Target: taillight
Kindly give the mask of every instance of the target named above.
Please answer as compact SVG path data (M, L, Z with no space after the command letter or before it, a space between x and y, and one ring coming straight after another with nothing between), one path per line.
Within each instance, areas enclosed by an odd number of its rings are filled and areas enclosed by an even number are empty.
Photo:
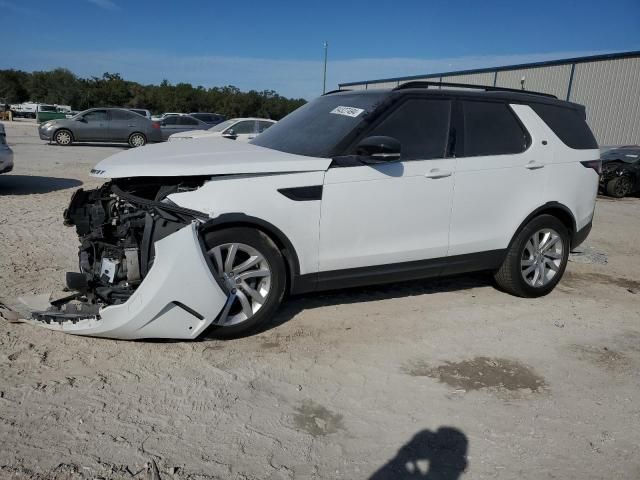
M600 160L592 160L588 161L582 161L580 162L584 167L594 169L598 175L602 175L602 161Z
M156 129L160 129L161 127L160 123L158 122L152 122L152 128Z

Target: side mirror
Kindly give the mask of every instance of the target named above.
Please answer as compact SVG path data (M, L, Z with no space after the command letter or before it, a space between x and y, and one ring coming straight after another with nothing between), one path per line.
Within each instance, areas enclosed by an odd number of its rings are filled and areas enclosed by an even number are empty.
M237 138L237 135L233 129L229 129L222 135L226 138L235 139Z
M83 123L87 123L87 121L84 117L80 117L76 120L81 122Z
M401 155L401 145L399 141L392 137L384 136L370 136L372 137L367 137L360 141L356 148L356 155L367 158L374 163L379 163L399 160Z

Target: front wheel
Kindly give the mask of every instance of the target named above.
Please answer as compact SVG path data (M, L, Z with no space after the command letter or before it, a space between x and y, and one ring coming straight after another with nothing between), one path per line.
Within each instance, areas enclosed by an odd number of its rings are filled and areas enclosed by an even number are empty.
M559 282L566 268L570 247L570 236L567 228L559 219L551 215L543 214L530 221L516 236L509 247L507 255L502 265L494 276L496 282L501 289L516 296L533 298L543 296L551 292Z
M606 190L607 194L611 196L616 198L620 198L624 197L628 195L632 192L633 186L633 182L631 178L627 176L621 176L613 179L609 181L606 185Z
M73 138L71 132L67 130L59 130L55 133L54 138L55 142L59 145L63 146L67 146L71 144L73 140Z
M271 318L279 306L284 296L286 283L286 271L283 257L278 248L269 237L259 230L242 227L236 227L215 231L205 234L204 241L214 272L227 294L227 302L213 325L212 332L214 336L221 338L231 338L245 333Z
M132 148L144 146L147 143L146 138L142 133L136 132L131 134L128 140L128 143Z

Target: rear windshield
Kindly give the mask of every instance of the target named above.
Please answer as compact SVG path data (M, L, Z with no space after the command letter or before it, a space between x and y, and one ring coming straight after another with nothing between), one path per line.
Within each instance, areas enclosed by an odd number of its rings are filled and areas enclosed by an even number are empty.
M331 95L320 97L302 106L278 122L251 141L252 144L284 152L315 157L330 158L335 152L336 147L351 133L366 122L368 115L376 109L382 100L389 96L386 92L363 94L345 94Z
M531 103L531 107L566 145L574 149L597 149L598 147L596 140L588 126L585 119L584 112L571 108L554 105Z

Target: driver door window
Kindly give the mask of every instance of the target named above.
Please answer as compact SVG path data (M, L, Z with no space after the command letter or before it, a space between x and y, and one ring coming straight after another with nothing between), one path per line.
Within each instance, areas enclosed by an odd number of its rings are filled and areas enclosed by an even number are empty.
M238 122L231 127L224 133L228 134L229 130L233 131L234 138L238 141L242 141L247 142L256 136L256 122L253 120L246 120Z

